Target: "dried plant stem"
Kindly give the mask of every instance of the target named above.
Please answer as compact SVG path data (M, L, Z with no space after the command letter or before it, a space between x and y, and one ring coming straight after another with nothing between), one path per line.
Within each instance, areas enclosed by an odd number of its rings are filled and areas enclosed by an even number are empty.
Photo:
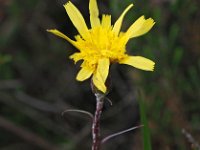
M129 132L138 128L143 127L143 125L139 125L139 126L132 127L128 129L115 133L108 136L101 140L101 144L102 144L113 138L123 134Z
M62 117L65 113L70 112L75 112L85 114L89 116L89 117L93 119L93 116L90 112L82 110L76 109L68 109L62 112Z
M193 148L197 150L200 150L200 145L189 132L184 129L182 129L182 132L188 140L192 145Z
M95 93L96 99L96 109L93 120L92 129L92 135L93 141L92 146L92 150L100 150L101 141L100 136L100 119L102 111L103 105L104 102L103 102L105 95L104 95L100 93Z

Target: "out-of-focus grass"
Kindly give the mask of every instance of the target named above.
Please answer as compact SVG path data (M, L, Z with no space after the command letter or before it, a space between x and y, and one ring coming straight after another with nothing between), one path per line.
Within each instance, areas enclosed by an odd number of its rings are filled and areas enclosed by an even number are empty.
M141 55L156 61L155 72L144 72L124 66L113 65L111 69L113 80L113 90L109 96L113 103L112 107L105 108L102 123L102 127L103 135L140 123L138 118L139 114L138 107L134 102L134 92L138 86L143 89L145 98L144 102L146 107L146 112L151 132L151 138L152 149L160 150L171 149L178 149L185 150L192 149L189 143L181 132L182 128L187 128L197 141L200 141L199 131L200 121L199 117L200 97L200 57L199 16L199 0L122 0L114 0L104 1L98 0L101 12L111 12L113 22L117 19L126 6L133 2L135 7L129 11L124 20L123 27L124 32L139 16L152 17L156 23L152 30L144 36L132 39L127 47L129 53L135 55ZM78 65L74 66L73 62L67 58L76 50L70 44L61 39L58 39L46 33L46 28L58 28L72 38L77 32L67 16L63 7L64 1L41 1L31 0L27 1L15 0L2 0L0 3L0 114L22 128L24 127L61 148L78 149L80 144L82 149L89 149L90 139L90 124L87 117L81 116L74 116L71 114L61 118L60 112L67 108L79 108L93 112L95 104L94 98L90 90L89 81L81 83L75 81L75 76L79 69ZM110 149L141 149L142 142L140 133L132 133L123 138L120 137L104 147ZM0 148L8 148L8 144L14 150L18 148L20 144L27 145L30 150L34 149L29 142L23 142L19 138L13 137L13 133L0 128ZM87 21L89 20L88 13L88 1L72 0L84 15ZM19 95L18 91L24 93L30 96L29 98ZM41 103L30 98L35 98L46 103Z
M12 60L12 57L10 55L6 55L0 54L0 74L2 79L9 79L13 77L12 69L10 68L10 64Z
M142 134L143 146L143 150L152 150L151 141L150 128L149 130L148 120L146 114L146 109L144 99L144 94L139 91L140 92L138 96L139 100L138 100L140 111L141 124L143 125L142 130Z
M126 23L125 27L129 26L133 21L136 18L142 15L153 18L156 23L152 31L142 37L133 39L129 44L129 52L136 55L143 55L154 60L156 63L155 71L152 73L148 73L137 71L131 72L130 76L135 82L137 84L145 90L146 96L145 102L147 106L147 110L146 111L148 115L152 136L152 141L153 149L191 149L185 138L181 133L181 128L188 128L199 141L200 137L198 136L199 131L197 126L200 122L197 116L200 115L198 111L200 104L200 87L199 83L200 69L200 54L198 51L200 47L200 39L199 35L200 31L198 27L199 21L199 9L198 11L199 2L186 0L182 1L178 0L171 1L157 0L144 1L134 1L135 6L132 11L130 11L124 21ZM122 3L118 0L114 3L110 2L110 6L113 7L113 11L118 17L119 11L117 10L122 10L130 1L125 1Z

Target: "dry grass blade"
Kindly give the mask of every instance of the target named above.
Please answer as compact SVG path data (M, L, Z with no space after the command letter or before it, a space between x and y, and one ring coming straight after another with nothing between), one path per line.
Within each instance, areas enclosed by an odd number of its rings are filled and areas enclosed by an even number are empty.
M76 112L88 115L92 120L93 118L93 114L90 113L90 112L82 110L76 109L68 109L64 111L63 111L61 115L63 116L65 113L70 112Z
M103 139L102 140L101 142L102 144L115 137L123 134L129 132L138 128L143 127L143 125L138 125L140 126L136 126L122 131L112 134L108 136Z

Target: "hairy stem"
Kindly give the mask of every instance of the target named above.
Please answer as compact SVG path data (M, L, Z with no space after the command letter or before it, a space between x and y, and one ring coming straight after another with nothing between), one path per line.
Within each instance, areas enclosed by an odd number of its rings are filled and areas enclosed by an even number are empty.
M103 105L104 95L100 93L95 93L96 99L96 109L93 120L92 129L92 140L93 138L92 150L100 150L101 141L100 136L100 119L102 111Z

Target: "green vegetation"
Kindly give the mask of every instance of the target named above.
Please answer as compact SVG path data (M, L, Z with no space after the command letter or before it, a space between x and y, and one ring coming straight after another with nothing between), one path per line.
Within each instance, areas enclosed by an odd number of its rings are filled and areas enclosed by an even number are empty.
M90 81L79 83L74 79L79 69L79 65L74 66L73 62L68 58L76 49L72 47L69 43L61 39L55 37L46 32L46 29L57 28L71 37L77 33L75 29L67 16L63 7L63 1L31 0L26 1L16 0L2 0L0 3L0 149L5 150L41 150L56 150L54 149L65 150L86 150L90 149L91 141L91 135L90 131L91 125L90 119L87 116L74 113L68 113L61 117L61 112L66 109L73 108L81 109L93 112L95 108L95 98L92 93L90 87ZM182 133L182 129L186 129L197 143L200 143L200 136L199 132L200 120L200 49L200 30L199 26L200 22L200 14L199 10L200 4L198 0L137 0L133 1L129 0L114 0L104 1L98 0L101 12L106 13L111 13L115 21L127 5L133 2L135 6L126 16L124 20L123 27L124 31L140 16L152 17L156 23L152 30L147 35L133 39L129 43L127 47L129 54L143 56L155 61L156 65L154 72L145 72L122 65L113 65L111 68L111 75L113 79L113 89L108 96L112 101L113 107L106 103L102 118L102 135L108 135L116 131L128 128L132 126L148 123L151 134L151 142L149 142L152 150L188 150L199 149ZM142 150L143 145L142 128L124 135L114 138L103 146L104 149L115 150L129 150L133 149ZM88 2L84 0L73 1L80 9L87 21L89 21L88 12ZM144 94L142 100L136 93L138 87ZM144 109L139 109L139 100L140 102L140 107L145 106L146 118L143 113ZM147 128L143 128L144 134L148 138ZM142 116L142 123L139 117Z

